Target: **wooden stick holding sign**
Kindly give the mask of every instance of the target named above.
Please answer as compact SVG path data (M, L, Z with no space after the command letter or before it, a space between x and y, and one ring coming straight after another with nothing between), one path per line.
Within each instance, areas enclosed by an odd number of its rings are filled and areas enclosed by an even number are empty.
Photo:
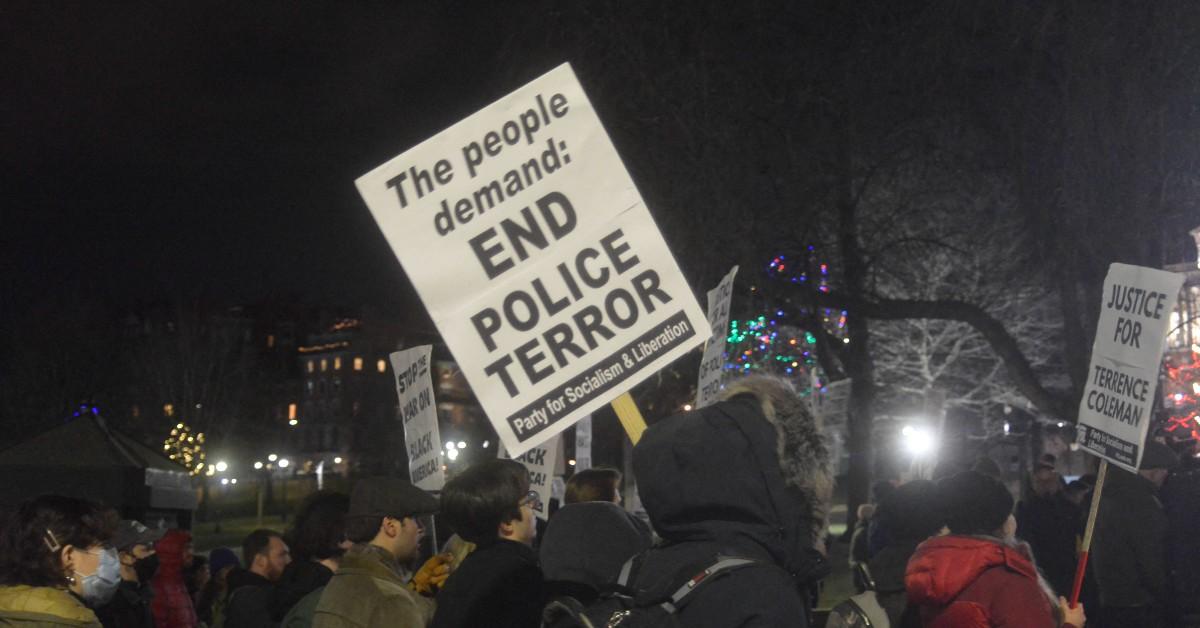
M1077 607L1086 568L1088 561L1095 524L1108 467L1108 460L1101 460L1092 499L1075 575L1070 600L1070 608Z
M612 400L611 405L627 434L634 445L638 443L647 427L646 423L631 394L627 392Z

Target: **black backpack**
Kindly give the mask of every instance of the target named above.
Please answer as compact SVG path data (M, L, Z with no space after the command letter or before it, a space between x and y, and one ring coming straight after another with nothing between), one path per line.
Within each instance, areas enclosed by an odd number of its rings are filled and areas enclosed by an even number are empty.
M541 628L631 628L680 626L677 615L703 586L736 570L761 563L750 559L717 555L713 561L681 572L692 575L680 577L680 583L670 595L654 595L632 589L630 585L645 555L639 554L627 560L621 571L616 584L601 591L596 601L586 606L572 596L558 596L549 601L543 611Z

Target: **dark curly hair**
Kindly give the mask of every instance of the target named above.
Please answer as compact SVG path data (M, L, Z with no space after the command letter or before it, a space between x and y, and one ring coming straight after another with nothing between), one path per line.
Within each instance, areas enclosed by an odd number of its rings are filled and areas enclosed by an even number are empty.
M60 557L61 548L70 545L83 549L111 541L119 520L115 511L95 502L57 495L44 495L25 502L5 513L0 532L0 585L63 586L67 585L67 575L63 570Z
M445 484L441 497L441 511L451 528L463 538L480 546L487 546L496 543L499 524L521 519L520 502L530 490L530 479L528 471L521 463L506 459L494 459L475 464Z
M340 557L345 551L338 546L346 537L346 518L349 508L350 498L347 494L327 491L319 491L312 494L302 503L290 529L283 535L295 560L325 559Z

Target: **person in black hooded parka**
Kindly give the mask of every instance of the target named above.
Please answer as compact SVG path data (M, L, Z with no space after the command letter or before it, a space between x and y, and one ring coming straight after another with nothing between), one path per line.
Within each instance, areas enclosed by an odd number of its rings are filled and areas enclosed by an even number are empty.
M809 603L802 589L827 567L813 549L825 524L825 510L832 487L828 451L807 405L783 379L752 375L729 385L716 405L668 418L650 427L635 448L633 463L641 498L662 543L644 556L633 578L634 589L654 595L668 595L684 581L713 563L718 556L754 559L758 564L733 571L705 583L678 613L681 624L690 628L807 627Z

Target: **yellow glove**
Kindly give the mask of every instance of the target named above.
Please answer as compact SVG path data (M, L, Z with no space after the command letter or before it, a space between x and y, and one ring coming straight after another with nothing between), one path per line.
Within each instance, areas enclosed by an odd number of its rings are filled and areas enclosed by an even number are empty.
M413 577L409 585L410 589L423 595L432 595L443 586L450 573L449 554L436 554L426 561Z

